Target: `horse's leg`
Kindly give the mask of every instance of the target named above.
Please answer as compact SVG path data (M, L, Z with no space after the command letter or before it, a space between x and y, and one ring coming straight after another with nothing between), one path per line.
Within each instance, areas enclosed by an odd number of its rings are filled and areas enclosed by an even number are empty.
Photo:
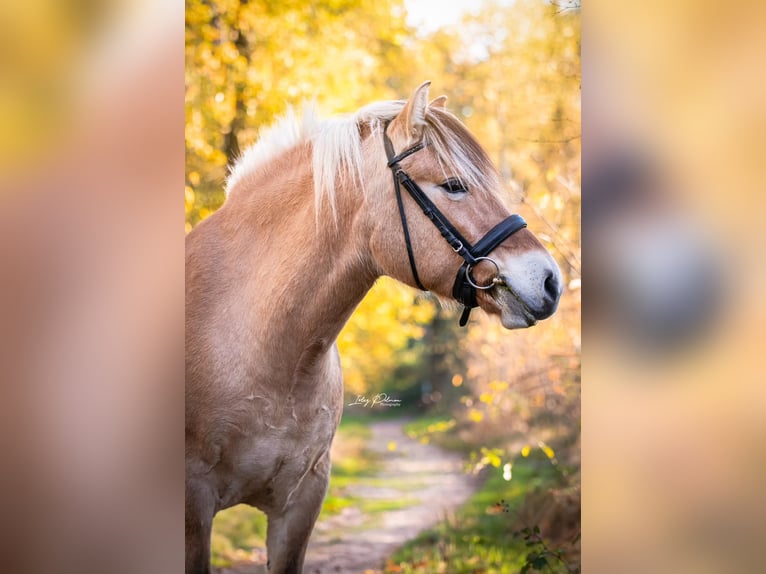
M302 574L305 554L309 539L326 493L329 476L329 454L325 453L320 461L307 474L298 488L293 494L285 511L278 515L274 513L269 515L267 539L268 561L268 574Z
M212 493L207 486L195 481L188 481L186 487L185 526L185 574L210 574L210 550L212 523L215 512L215 505Z

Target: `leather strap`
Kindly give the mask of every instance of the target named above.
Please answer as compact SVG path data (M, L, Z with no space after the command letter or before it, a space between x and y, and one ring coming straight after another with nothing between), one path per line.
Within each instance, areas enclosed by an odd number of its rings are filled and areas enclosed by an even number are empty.
M519 214L514 214L509 216L494 227L481 238L473 248L473 255L477 257L482 257L487 255L502 243L507 238L521 229L527 226L525 221Z
M407 150L398 156L394 156L393 146L386 134L384 129L384 144L386 153L389 160L388 167L392 169L396 198L404 235L405 243L412 274L415 283L420 290L428 291L423 285L419 277L416 264L407 223L406 215L401 194L399 179L397 173L405 173L398 169L398 162L424 147L423 143L417 145Z
M425 147L425 143L421 142L399 154L398 156L392 157L394 152L392 144L384 131L384 141L386 145L387 156L389 160L387 166L391 168L402 160L418 151L419 151Z

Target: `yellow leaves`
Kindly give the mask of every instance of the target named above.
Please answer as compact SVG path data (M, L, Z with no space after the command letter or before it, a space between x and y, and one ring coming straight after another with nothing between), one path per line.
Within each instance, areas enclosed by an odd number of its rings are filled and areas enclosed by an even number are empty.
M211 152L210 157L211 162L218 165L225 165L227 162L227 158L224 152L220 150L216 149Z
M414 291L398 284L388 278L381 278L364 299L339 335L338 342L347 390L362 394L371 390L379 390L382 383L396 367L407 359L411 341L422 336L424 323L430 320L435 312L434 302L421 297Z
M224 42L220 47L223 61L226 63L230 63L236 60L239 56L239 52L236 46L231 42Z
M538 441L538 447L553 464L557 464L555 452L553 448L546 443L542 441ZM531 454L531 445L525 445L520 452L521 456L525 458Z
M478 394L478 403L483 406L482 411L472 408L468 413L468 418L473 422L478 423L484 421L495 421L501 413L504 397L504 393L509 389L509 383L506 381L494 380L485 386L480 385L484 390ZM461 402L468 407L472 407L475 400L467 397L462 397Z
M413 321L422 324L430 322L433 318L435 314L435 305L431 303L424 304L419 304L414 306L410 311L411 316Z
M506 455L502 449L494 448L481 447L480 452L481 457L478 457L474 451L471 455L471 460L474 465L473 468L473 473L476 474L488 465L498 469L502 464L502 456Z
M498 449L488 449L485 447L481 447L481 454L483 455L483 459L490 465L496 468L500 467L502 461L499 455L503 452Z
M431 424L426 427L426 431L429 433L439 433L448 431L456 425L456 419L451 419L446 421L441 421Z
M509 388L509 383L506 381L502 381L494 380L489 383L489 387L492 392L497 393L501 393L505 391Z
M190 221L188 221L189 215L195 208L196 195L193 189L189 186L185 186L184 191L184 198L185 212L187 216L187 220L185 223L185 229L186 233L190 232L192 228L192 225Z
M541 441L538 444L539 448L541 449L548 459L555 462L555 453L553 449L548 445Z
M468 417L472 422L478 423L482 421L484 417L483 413L480 411L473 408L469 410Z
M529 445L525 445L521 450L521 456L525 458L528 457L531 451L531 449Z
M455 419L449 419L432 423L423 428L411 429L407 431L407 434L410 438L418 440L422 444L429 444L435 434L446 432L457 424Z

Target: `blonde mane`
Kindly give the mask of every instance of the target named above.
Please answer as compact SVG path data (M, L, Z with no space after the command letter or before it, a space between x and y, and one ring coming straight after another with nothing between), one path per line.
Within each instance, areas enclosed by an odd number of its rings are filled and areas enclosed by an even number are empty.
M316 212L320 213L322 203L327 200L334 218L336 213L336 189L339 185L354 184L364 191L361 127L366 126L372 136L380 135L385 125L398 115L406 104L403 100L375 102L364 107L353 114L320 120L313 105L305 106L300 120L291 108L272 126L265 130L254 145L248 148L230 169L226 190L227 195L258 172L260 168L282 153L306 141L312 142L312 163ZM455 116L441 108L428 108L423 136L424 142L433 149L440 164L444 177L459 177L467 187L479 193L496 188L498 180L497 172L485 151Z

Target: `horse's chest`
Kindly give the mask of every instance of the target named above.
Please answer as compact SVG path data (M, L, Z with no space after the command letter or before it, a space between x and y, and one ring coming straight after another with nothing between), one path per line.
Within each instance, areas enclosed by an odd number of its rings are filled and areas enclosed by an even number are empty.
M326 476L329 472L329 453L336 426L336 411L328 406L319 410L315 417L285 420L281 426L268 425L259 432L242 436L231 443L226 461L219 468L221 507L225 507L245 501L266 510L280 507L286 503L290 492L310 473Z
M322 370L322 377L313 381L302 380L299 385L287 385L284 393L252 390L244 399L250 403L242 413L242 419L230 427L234 431L228 436L222 464L218 465L221 508L244 501L266 509L283 505L296 486L310 473L326 476L329 472L329 452L342 408L342 382L339 368ZM311 394L303 392L307 387L311 388Z

